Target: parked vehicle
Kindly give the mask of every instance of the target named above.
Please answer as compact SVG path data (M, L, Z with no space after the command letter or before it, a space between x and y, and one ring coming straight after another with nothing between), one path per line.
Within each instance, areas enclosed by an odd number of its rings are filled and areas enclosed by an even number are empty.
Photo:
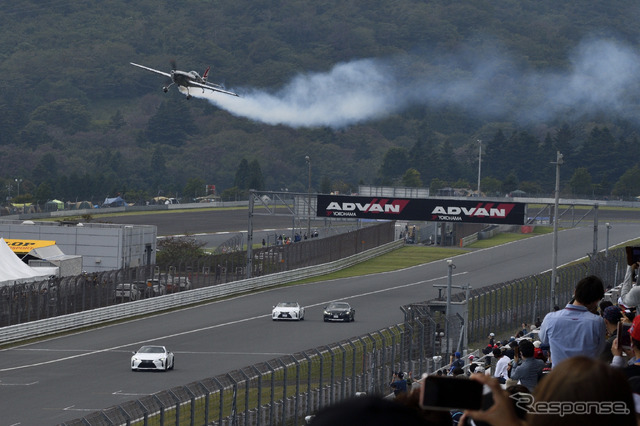
M140 299L140 291L135 283L120 283L122 284L117 284L114 292L114 296L116 300L127 301L132 301Z

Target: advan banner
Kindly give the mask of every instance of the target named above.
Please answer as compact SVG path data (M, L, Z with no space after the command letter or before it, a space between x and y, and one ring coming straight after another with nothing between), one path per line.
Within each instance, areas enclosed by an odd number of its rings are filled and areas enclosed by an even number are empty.
M327 195L318 194L317 199L317 217L371 219L428 221L435 222L452 222L521 225L525 224L526 208L526 203L449 199L419 199L391 198Z

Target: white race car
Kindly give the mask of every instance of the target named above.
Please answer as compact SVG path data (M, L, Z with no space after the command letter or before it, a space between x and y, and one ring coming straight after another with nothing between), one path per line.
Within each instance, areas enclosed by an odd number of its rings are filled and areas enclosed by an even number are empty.
M136 352L134 352L131 358L131 371L146 370L172 370L174 367L174 354L164 346L143 346Z
M282 302L274 306L272 313L272 318L274 321L283 319L286 320L304 320L304 307L300 306L299 302Z

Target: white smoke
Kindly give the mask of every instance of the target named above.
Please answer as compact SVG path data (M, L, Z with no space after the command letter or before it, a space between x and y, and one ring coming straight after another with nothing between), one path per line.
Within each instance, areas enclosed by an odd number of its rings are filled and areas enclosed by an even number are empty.
M235 115L274 125L281 124L293 127L326 127L339 128L388 116L415 105L460 108L475 116L499 120L515 120L523 123L551 119L561 116L568 118L603 113L625 118L636 118L638 114L640 87L638 80L640 68L640 56L635 48L617 42L601 40L590 40L582 43L568 59L568 69L539 71L518 68L512 60L496 48L458 50L456 54L438 56L426 55L408 55L386 59L364 59L338 64L328 72L298 75L282 88L273 92L253 88L239 89L240 98L217 93L193 94L198 97L206 97L209 101Z

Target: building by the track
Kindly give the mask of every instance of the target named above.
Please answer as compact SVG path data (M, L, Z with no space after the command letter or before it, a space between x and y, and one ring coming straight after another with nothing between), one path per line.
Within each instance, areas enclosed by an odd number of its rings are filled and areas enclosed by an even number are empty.
M155 264L156 254L157 227L153 225L128 225L64 221L58 222L22 220L0 220L0 237L16 240L46 240L53 241L67 255L82 255L82 269L88 273L114 270Z

